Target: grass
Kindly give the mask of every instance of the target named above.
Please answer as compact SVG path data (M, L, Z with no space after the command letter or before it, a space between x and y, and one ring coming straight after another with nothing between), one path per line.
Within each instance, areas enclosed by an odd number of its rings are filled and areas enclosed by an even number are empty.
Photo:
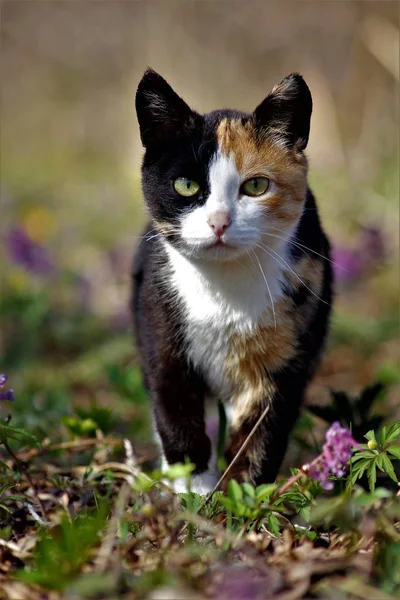
M282 474L276 484L255 487L231 482L226 493L217 492L206 501L192 492L175 496L168 485L175 477L189 475L191 464L174 466L163 481L155 463L156 452L151 440L149 404L139 373L132 360L133 346L130 333L72 301L66 310L60 310L60 298L72 281L61 272L58 286L42 285L36 275L26 275L30 283L20 290L8 285L0 309L7 349L1 369L8 373L17 399L13 404L1 402L0 449L0 578L1 598L91 599L198 598L279 599L296 598L390 598L400 594L400 498L397 493L400 426L390 408L400 375L394 361L379 361L383 383L361 393L335 392L329 405L310 406L297 426ZM329 351L314 386L323 385L327 390L344 369L337 353L351 345L356 359L350 369L355 383L360 379L363 362L379 355L394 333L384 317L367 328L363 319L348 319L342 312L335 323ZM326 492L299 467L320 453L326 428L337 418L356 428L357 441L366 443L355 455L349 475L335 482L333 491Z

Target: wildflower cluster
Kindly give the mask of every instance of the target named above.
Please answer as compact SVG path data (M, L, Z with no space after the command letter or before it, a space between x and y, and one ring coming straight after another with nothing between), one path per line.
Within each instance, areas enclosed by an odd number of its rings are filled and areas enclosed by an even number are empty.
M323 451L310 469L310 474L315 480L319 481L325 490L329 490L333 488L333 483L330 479L330 476L343 477L346 467L352 455L352 448L358 445L353 438L349 429L341 426L339 422L334 422L328 430L326 434L326 441L323 447Z
M0 374L0 389L1 387L0 393L0 400L5 400L14 401L15 399L14 394L14 390L10 389L6 391L1 391L3 389L6 382L8 378L5 374Z
M40 275L48 275L52 272L53 267L49 252L45 247L31 239L24 229L20 227L16 227L8 233L6 240L7 249L11 260L16 264L22 267L29 272Z

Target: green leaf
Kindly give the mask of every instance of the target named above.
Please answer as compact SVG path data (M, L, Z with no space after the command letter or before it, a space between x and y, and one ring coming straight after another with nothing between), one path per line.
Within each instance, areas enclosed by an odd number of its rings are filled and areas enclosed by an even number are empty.
M268 525L267 525L269 530L276 536L279 536L280 532L279 521L277 517L274 513L271 512L268 516L267 521Z
M8 495L1 499L2 502L9 501L13 501L26 502L26 497L18 495L14 495L10 494L12 495Z
M395 458L400 459L400 445L391 445L386 448L386 452L392 454Z
M372 430L371 430L367 432L368 433L363 436L369 441L373 440L376 441L375 434L376 433Z
M387 427L383 426L379 434L379 439L380 445L383 447L385 445L386 439L386 428Z
M367 470L367 474L370 490L373 492L375 490L376 478L376 465L374 461L373 463L371 463Z
M234 479L229 482L227 492L228 497L234 501L234 502L238 502L242 500L243 498L243 491L241 487L236 480L235 481Z
M397 483L398 480L392 464L390 459L387 455L386 453L382 453L383 460L383 464L384 466L382 470L386 472L393 481Z
M375 458L376 454L377 453L371 450L365 450L367 451L362 451L358 452L352 457L351 462L353 463L360 459L361 458L369 458L367 459Z
M389 443L395 441L399 436L400 438L400 422L395 422L389 429L387 433L385 443Z
M4 494L5 494L5 492L13 487L15 487L16 484L13 482L8 482L1 486L0 487L0 496Z
M248 483L246 482L245 482L241 484L241 486L245 495L249 496L250 498L255 499L256 495L256 491L254 487Z
M12 427L8 425L0 424L0 442L1 444L3 439L6 443L8 439L14 439L26 444L29 443L38 447L39 447L39 443L36 437L24 429Z
M108 503L104 501L99 505L99 510L83 513L71 521L69 516L64 516L58 526L51 530L43 532L34 551L32 570L20 570L17 575L18 580L31 584L38 584L48 589L62 590L78 575L82 566L90 557L93 553L93 549L99 544L109 511Z
M277 488L277 484L262 484L256 488L256 499L259 504L265 500L266 498L270 498Z
M310 522L313 523L324 521L330 522L335 515L347 501L347 494L345 495L342 494L341 496L320 500L317 505L311 507Z
M352 463L351 468L351 472L352 474L357 473L360 471L364 471L371 463L371 459L369 459L363 458L355 464Z
M179 496L181 498L183 506L192 512L197 513L204 502L204 498L200 495L194 492L188 493L180 493Z
M151 490L155 483L148 475L143 472L140 471L135 478L134 483L134 489L141 493L147 493Z
M354 495L354 499L357 504L362 507L367 507L371 505L378 500L391 497L391 492L384 488L379 488L374 489L376 490L372 493L363 492Z
M387 544L380 548L377 554L377 559L374 566L375 566L379 579L379 586L386 594L390 594L390 598L398 598L400 593L400 541L397 541L390 544Z
M220 497L218 502L228 510L232 512L234 512L236 507L236 503L229 498L225 497Z
M384 462L383 458L384 454L382 453L381 453L376 457L376 461L375 461L378 468L382 471L384 471Z
M181 463L174 463L176 464L169 465L164 474L167 479L173 481L179 478L189 478L191 474L194 469L194 465L190 463L185 464Z

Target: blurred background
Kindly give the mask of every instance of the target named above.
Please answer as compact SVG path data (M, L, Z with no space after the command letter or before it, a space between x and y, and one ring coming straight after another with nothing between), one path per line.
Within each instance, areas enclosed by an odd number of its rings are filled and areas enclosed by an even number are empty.
M311 88L314 104L309 152L311 186L317 197L323 221L334 247L337 293L329 348L309 394L309 403L324 405L330 401L330 390L342 390L355 397L366 386L378 381L386 385L373 407L374 415L399 416L399 7L396 1L179 0L75 0L1 1L1 228L0 371L8 373L17 399L13 407L13 420L44 436L123 433L132 437L144 454L150 452L148 404L135 363L128 304L131 258L146 217L140 189L141 150L134 107L135 89L147 65L160 72L194 109L203 112L224 106L252 111L278 81L291 72L300 70Z

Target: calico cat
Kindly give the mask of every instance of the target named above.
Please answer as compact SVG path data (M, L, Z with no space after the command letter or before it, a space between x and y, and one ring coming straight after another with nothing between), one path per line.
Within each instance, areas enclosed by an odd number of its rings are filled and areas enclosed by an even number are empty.
M274 481L278 472L309 381L314 372L326 337L332 298L332 276L328 242L320 223L315 200L307 181L307 162L304 152L308 142L312 104L309 88L297 72L283 79L251 114L229 109L201 115L191 110L160 75L147 69L137 89L136 108L145 153L142 168L142 188L151 218L134 260L132 305L137 345L147 387L152 399L155 423L161 442L165 461L169 464L189 459L195 466L191 489L205 495L219 479L205 427L205 399L221 400L232 409L227 461L234 456L268 404L270 410L230 473L231 478L256 484ZM175 489L183 491L182 482Z

